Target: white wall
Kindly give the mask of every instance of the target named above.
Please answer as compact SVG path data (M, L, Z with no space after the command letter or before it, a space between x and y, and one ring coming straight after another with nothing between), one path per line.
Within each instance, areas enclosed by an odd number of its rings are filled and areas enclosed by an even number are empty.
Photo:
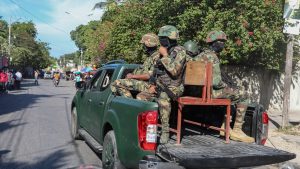
M238 83L238 85L242 87L248 94L251 101L259 102L260 104L264 105L265 108L269 110L282 110L283 100L283 82L284 76L283 74L279 74L273 71L267 71L260 68L251 68L251 69L243 67L231 66L223 66L221 69L234 79L234 81ZM290 101L290 111L296 110L300 110L300 62L299 62L296 67L295 71L293 73Z

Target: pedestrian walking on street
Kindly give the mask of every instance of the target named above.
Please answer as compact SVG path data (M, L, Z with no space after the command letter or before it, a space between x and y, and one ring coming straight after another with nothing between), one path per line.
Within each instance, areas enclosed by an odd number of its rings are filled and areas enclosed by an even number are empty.
M22 73L19 71L18 70L15 74L15 79L16 89L20 89L20 87L22 79Z
M6 73L2 70L0 70L0 84L1 86L0 91L2 92L6 92L6 83L8 82L8 78Z
M35 85L38 85L38 81L39 71L37 70L34 71L35 83L34 81Z
M8 90L12 90L13 89L14 81L13 74L12 70L11 70L7 72L8 80L7 84L7 88Z

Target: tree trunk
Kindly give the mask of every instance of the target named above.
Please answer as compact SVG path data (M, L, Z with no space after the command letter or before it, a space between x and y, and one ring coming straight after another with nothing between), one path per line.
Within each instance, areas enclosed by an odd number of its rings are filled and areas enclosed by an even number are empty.
M288 126L289 124L289 118L290 100L290 91L292 76L291 78L292 68L293 51L294 35L289 35L287 47L286 56L285 70L284 85L284 94L283 107L282 122L282 126L283 128Z

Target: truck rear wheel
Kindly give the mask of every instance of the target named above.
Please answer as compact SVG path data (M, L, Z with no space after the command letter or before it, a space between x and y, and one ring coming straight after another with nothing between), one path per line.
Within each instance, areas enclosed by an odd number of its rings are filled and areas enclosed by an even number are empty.
M78 119L76 107L75 106L72 110L71 117L71 121L72 119L71 124L71 130L72 138L76 140L77 139L81 139L81 138L78 131L79 127L78 123Z
M102 161L103 169L125 169L125 168L120 161L118 157L117 147L116 142L115 134L114 131L110 130L105 136L103 144Z

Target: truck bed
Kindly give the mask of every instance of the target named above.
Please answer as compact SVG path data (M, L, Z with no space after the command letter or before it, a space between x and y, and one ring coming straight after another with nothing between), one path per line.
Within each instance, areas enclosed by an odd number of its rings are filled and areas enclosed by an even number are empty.
M209 135L187 135L182 138L181 145L175 145L176 141L174 135L168 144L162 145L158 147L157 155L167 161L175 162L184 167L189 168L232 168L265 165L283 162L295 158L295 154L290 153L280 150L264 146L253 144L232 141L228 144L225 143L224 139L217 137Z

